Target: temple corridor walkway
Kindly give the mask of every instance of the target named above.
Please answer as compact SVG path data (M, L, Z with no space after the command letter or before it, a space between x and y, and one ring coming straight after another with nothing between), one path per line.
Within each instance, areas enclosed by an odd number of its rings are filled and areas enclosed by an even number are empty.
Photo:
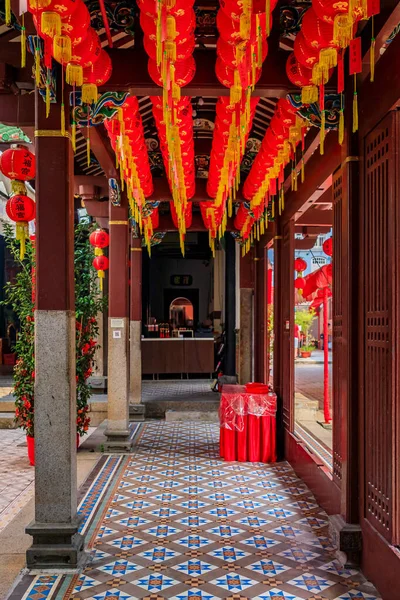
M79 511L83 517L81 530L86 532L90 560L82 575L25 576L11 595L12 600L85 600L125 600L131 599L154 600L218 599L241 600L355 599L376 600L379 595L357 570L343 570L335 560L335 550L329 537L327 515L318 507L312 494L287 463L273 465L225 463L219 459L218 428L213 424L156 422L143 424L137 436L137 444L130 456L103 456L84 488Z

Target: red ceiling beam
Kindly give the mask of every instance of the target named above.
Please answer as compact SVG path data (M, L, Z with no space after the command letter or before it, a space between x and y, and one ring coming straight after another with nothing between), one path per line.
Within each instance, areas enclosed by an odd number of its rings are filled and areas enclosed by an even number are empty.
M307 226L333 226L333 210L323 210L316 208L311 208L304 212L296 222L296 225Z

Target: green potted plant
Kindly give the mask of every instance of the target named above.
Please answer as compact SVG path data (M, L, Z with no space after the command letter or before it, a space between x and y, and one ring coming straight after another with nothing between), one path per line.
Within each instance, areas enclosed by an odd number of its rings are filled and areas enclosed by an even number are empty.
M302 334L305 336L305 343L300 350L300 354L302 358L309 358L311 354L315 347L310 337L310 330L316 316L315 310L299 310L295 312L295 322L301 329Z
M5 299L4 303L11 306L19 321L19 330L15 347L17 361L14 370L14 393L16 408L15 416L18 426L25 430L27 436L28 456L32 466L34 462L34 388L35 372L34 349L34 304L32 280L34 276L35 254L34 243L27 243L24 260L20 260L19 245L14 236L13 227L3 221L3 227L6 244L19 269L13 282L8 282L5 288ZM76 339L76 389L77 411L76 421L77 431L77 445L80 437L87 432L90 421L88 404L91 392L88 380L92 372L92 365L97 344L95 340L98 333L97 315L104 310L106 300L98 295L97 273L92 265L94 250L89 242L90 226L86 224L78 224L75 230L75 248L74 257L75 279Z

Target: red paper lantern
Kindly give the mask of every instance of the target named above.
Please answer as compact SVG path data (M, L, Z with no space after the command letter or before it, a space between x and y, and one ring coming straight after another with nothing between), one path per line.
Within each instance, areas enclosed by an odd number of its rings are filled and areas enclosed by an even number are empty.
M312 48L319 50L328 47L335 47L334 38L333 27L334 26L318 18L312 7L306 11L302 21L302 28L301 28L305 41Z
M323 252L327 255L331 257L333 253L333 238L331 237L324 241L323 246Z
M109 246L109 235L106 231L101 229L97 229L90 234L89 238L90 244L96 248L98 248L103 249Z
M349 15L349 2L346 0L340 0L340 3L336 0L313 0L312 5L315 12L320 19L330 24L333 24L337 15ZM363 7L360 5L354 7L352 11L352 18L354 22L356 22L363 18Z
M85 85L87 83L99 86L105 85L110 78L112 73L112 63L110 57L105 50L101 50L100 55L97 61L90 67L83 69L83 81Z
M313 67L319 60L319 50L313 48L308 45L301 30L296 36L294 44L294 54L298 62L303 66L309 69Z
M4 175L10 179L16 179L22 181L32 180L35 176L35 156L28 149L21 147L17 148L9 148L2 153L0 157L0 170Z
M106 256L102 255L100 256L96 256L93 261L93 266L97 271L101 271L103 272L109 268L109 260Z
M71 14L61 18L61 34L71 38L71 46L74 47L78 45L85 40L86 36L87 36L90 24L90 13L83 1L80 0L76 2L77 6L75 11Z
M35 203L32 199L25 195L18 194L13 196L7 201L6 206L6 212L8 217L13 221L17 223L20 222L29 222L35 218Z
M312 85L312 70L305 67L299 63L295 56L293 51L289 56L286 63L286 71L288 78L291 82L293 84L299 87L302 87Z
M304 272L307 268L307 264L305 260L303 258L299 257L295 259L294 263L294 267L295 271L300 273Z
M173 3L165 3L166 13L178 17L193 9L194 0L175 0L172 7L171 4ZM155 16L157 11L156 10L156 4L155 0L138 0L137 3L140 9L144 13L149 16Z
M195 74L196 67L194 58L191 55L188 59L181 61L175 61L175 82L179 87L183 87L191 82ZM150 76L155 83L161 86L163 85L161 74L156 62L149 58L148 65L148 69Z
M306 282L305 283L305 279L302 277L298 277L297 279L296 277L294 284L296 289L301 290L303 290Z

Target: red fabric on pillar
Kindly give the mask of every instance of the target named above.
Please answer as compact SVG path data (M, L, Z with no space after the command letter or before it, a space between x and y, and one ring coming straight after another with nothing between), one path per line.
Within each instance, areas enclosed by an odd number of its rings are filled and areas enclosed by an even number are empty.
M259 462L261 459L261 436L260 417L256 415L248 415L248 460L251 462Z

